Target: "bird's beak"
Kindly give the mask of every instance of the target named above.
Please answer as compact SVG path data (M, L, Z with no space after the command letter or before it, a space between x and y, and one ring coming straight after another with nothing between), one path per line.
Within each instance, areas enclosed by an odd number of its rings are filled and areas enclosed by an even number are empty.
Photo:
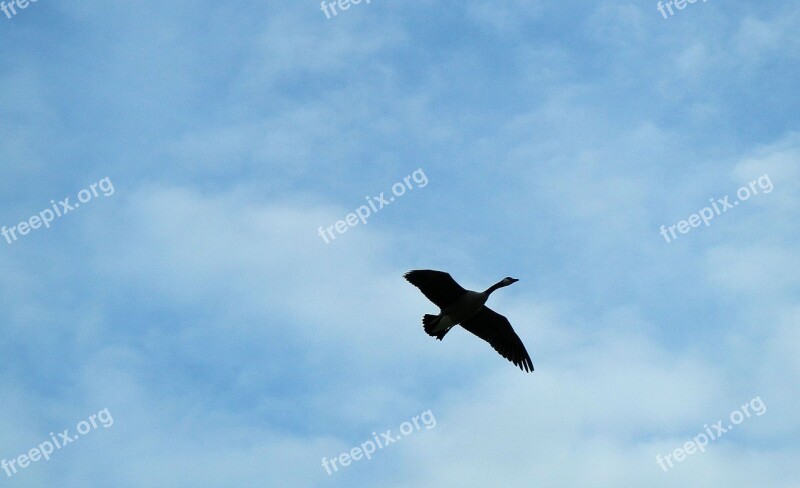
M512 279L512 283L518 282L519 280L520 279L516 279L512 278L511 281Z

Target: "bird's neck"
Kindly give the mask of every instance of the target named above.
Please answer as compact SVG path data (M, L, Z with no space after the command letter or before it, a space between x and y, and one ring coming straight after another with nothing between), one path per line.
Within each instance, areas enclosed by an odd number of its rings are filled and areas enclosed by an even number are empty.
M493 285L486 290L485 289L484 294L488 296L489 295L496 290L504 286L505 286L502 281L502 280L497 283Z

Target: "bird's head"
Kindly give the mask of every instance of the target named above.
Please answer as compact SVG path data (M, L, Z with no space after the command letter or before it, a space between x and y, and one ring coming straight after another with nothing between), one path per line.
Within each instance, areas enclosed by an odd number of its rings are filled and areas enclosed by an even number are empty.
M505 277L501 282L502 286L508 286L520 280L513 278L509 277Z

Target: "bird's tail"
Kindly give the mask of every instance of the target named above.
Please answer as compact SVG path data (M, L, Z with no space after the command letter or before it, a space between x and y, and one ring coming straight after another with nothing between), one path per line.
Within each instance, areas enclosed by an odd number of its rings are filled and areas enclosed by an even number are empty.
M446 334L450 329L449 327L445 329L437 332L434 331L439 322L441 317L439 316L429 314L425 314L422 321L425 332L429 335L441 341Z

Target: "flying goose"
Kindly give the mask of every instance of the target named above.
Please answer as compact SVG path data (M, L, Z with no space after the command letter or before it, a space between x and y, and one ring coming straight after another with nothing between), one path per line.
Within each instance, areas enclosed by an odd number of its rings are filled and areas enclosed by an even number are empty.
M465 290L448 273L434 270L413 270L405 273L404 278L418 289L431 301L440 308L440 313L436 315L424 314L423 319L423 327L427 334L441 340L453 326L459 325L490 344L501 355L524 371L531 372L534 368L531 360L522 342L507 319L484 305L491 293L498 289L516 283L517 279L507 277L482 292Z

